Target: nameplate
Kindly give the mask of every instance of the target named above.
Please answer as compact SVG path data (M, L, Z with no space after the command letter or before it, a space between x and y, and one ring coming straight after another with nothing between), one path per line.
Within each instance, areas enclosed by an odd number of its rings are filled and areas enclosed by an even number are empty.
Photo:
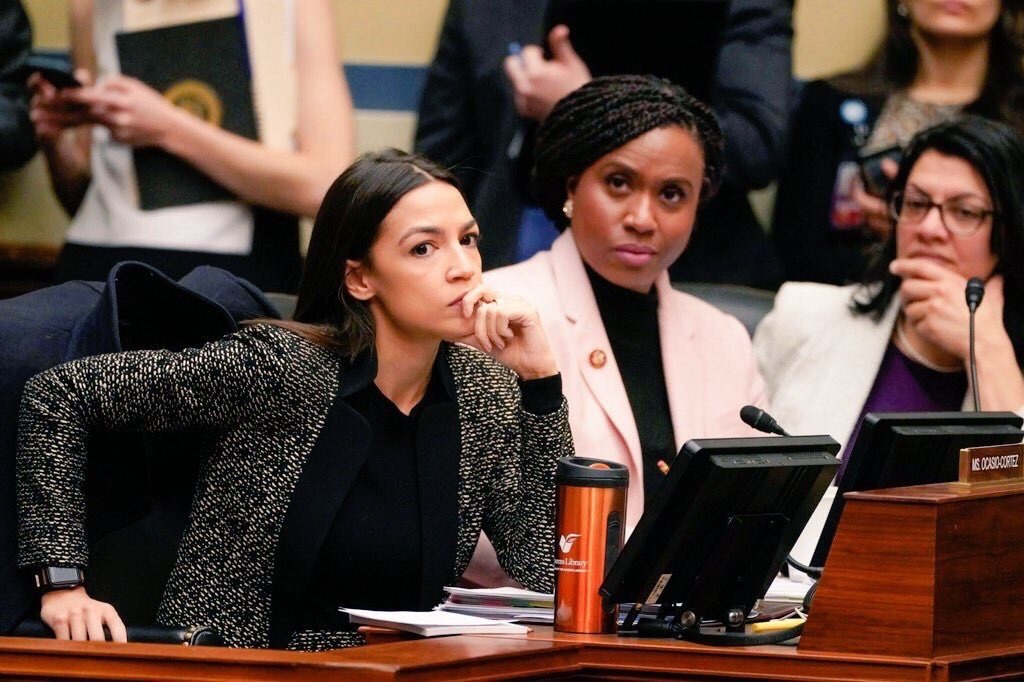
M960 449L959 482L968 484L989 483L1002 483L1014 481L1024 481L1024 443L968 448Z

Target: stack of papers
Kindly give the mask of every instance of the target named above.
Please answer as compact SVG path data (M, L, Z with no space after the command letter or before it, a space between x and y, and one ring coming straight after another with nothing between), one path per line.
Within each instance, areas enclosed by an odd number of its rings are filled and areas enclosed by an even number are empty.
M811 581L795 580L779 575L774 579L763 600L769 601L786 603L801 604L807 592L814 583Z
M461 634L525 634L531 631L526 626L484 618L442 611L417 612L407 611L379 611L342 608L341 610L349 615L350 623L376 626L406 631L426 637Z
M506 587L487 589L473 589L453 587L444 587L449 598L436 608L443 611L478 616L486 618L541 624L552 624L554 619L553 594L535 592L523 589Z

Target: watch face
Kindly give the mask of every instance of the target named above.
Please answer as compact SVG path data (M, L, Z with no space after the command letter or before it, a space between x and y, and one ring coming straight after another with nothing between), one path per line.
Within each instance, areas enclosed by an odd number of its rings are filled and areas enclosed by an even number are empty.
M81 581L81 576L80 569L73 567L49 567L48 571L51 584L56 585L67 583L77 583Z

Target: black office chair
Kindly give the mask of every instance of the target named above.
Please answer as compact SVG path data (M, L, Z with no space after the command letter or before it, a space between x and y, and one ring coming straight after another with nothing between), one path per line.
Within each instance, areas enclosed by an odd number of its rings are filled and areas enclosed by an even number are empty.
M673 282L672 286L676 289L694 296L735 317L745 326L752 338L755 331L762 318L772 309L775 292L737 285L709 283Z
M126 626L128 642L143 643L170 644L188 646L224 646L224 641L213 629L207 626L174 627L155 625L151 626ZM51 629L39 620L28 619L16 626L8 636L40 638L53 638L54 634Z
M293 318L297 301L297 296L293 294L274 292L265 292L264 294L267 299L276 309L282 320L290 320Z

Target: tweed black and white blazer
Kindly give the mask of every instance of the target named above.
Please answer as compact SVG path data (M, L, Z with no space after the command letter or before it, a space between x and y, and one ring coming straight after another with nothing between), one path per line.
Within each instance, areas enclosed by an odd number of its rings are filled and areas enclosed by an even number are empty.
M34 377L26 384L21 409L17 462L20 565L87 566L84 475L89 434L97 430L169 431L196 427L212 434L201 467L189 520L157 617L162 625L212 625L231 646L323 649L359 643L355 633L296 631L298 613L319 548L367 453L370 434L365 422L342 399L373 380L374 368L354 365L288 331L272 325L254 325L201 348L179 352L145 351L96 356L61 365ZM466 568L482 528L487 532L507 573L532 589L550 591L553 586L554 516L554 470L556 458L573 454L565 401L555 413L537 416L524 411L515 375L485 354L469 347L443 344L456 400L445 408L457 412L451 420L422 415L431 437L452 445L439 451L452 453L420 471L424 549L424 580L455 581ZM431 538L448 531L456 536L454 556L448 555Z

